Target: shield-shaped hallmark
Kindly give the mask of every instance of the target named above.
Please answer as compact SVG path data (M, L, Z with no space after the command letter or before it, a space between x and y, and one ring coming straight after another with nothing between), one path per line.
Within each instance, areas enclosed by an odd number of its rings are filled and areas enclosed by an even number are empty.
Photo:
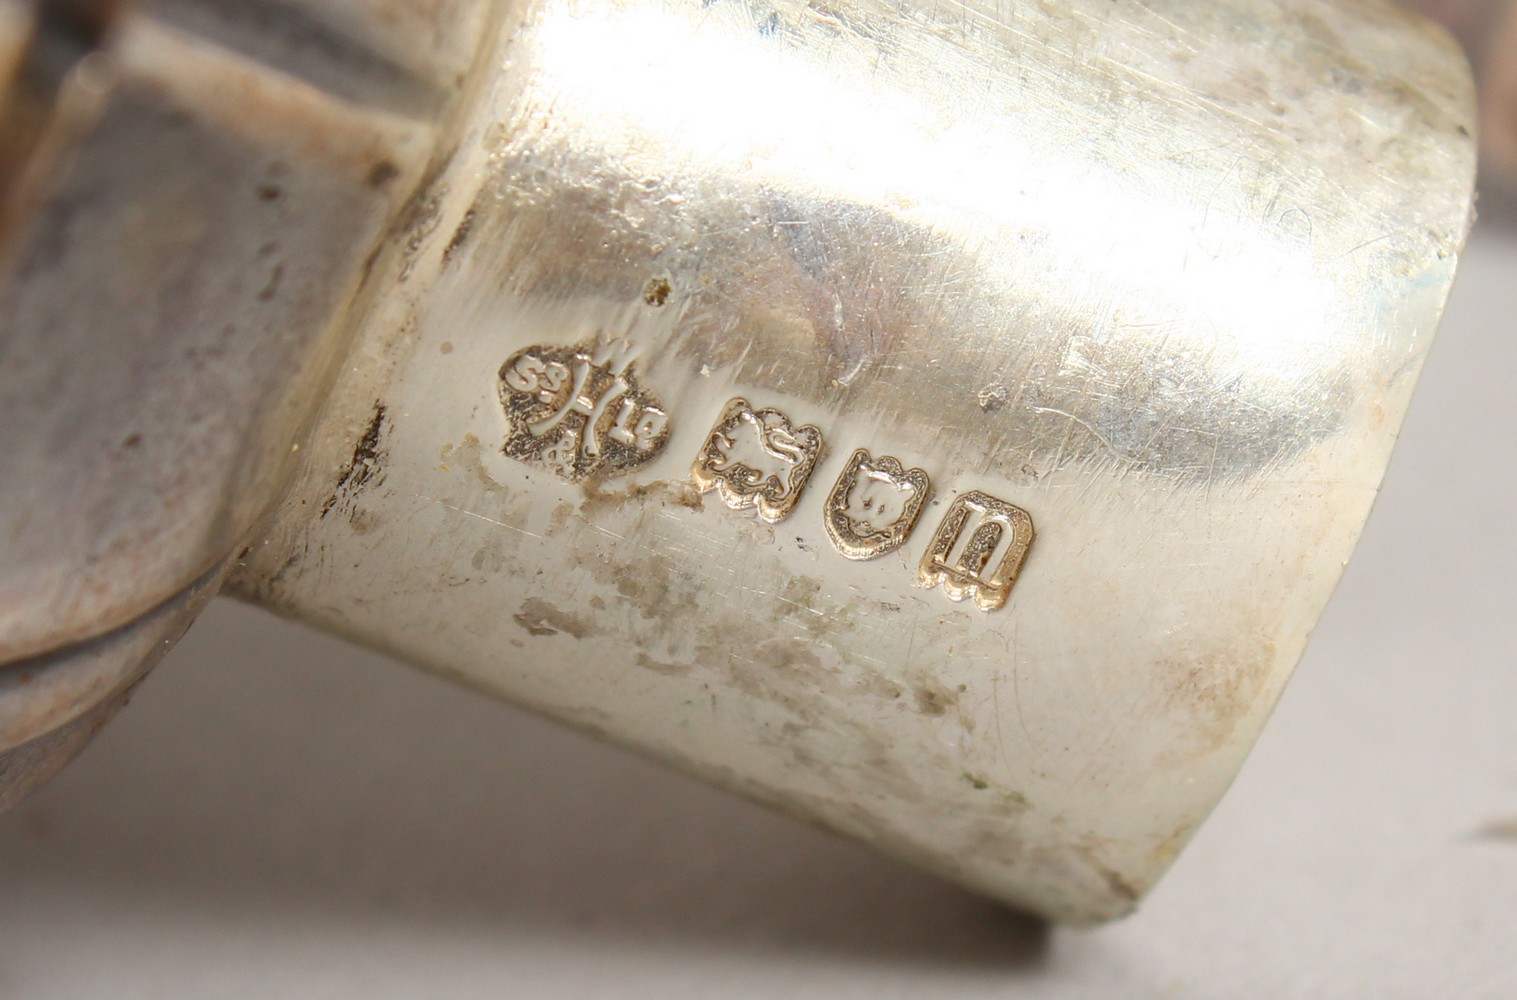
M825 511L825 529L835 547L848 558L858 560L872 559L899 548L912 530L930 493L930 481L926 472L918 467L906 470L898 459L887 455L874 460L868 449L857 449L828 496Z

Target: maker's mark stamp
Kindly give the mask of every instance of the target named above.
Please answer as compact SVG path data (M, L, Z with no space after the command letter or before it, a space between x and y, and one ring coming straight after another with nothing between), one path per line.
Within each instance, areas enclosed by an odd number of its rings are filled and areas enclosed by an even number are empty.
M873 459L868 449L856 449L827 499L823 524L834 546L848 558L858 560L871 559L900 548L913 528L930 493L930 481L926 472L918 467L906 471L898 459L888 456Z
M693 464L692 477L701 493L716 488L724 502L732 509L756 508L760 517L772 525L791 513L821 454L823 443L822 431L811 425L796 427L786 415L775 409L756 409L742 397L730 400Z
M941 584L946 596L957 602L971 597L982 610L991 611L1004 605L1034 537L1033 520L1025 510L977 490L961 494L953 501L933 537L920 565L919 585L930 588Z
M669 437L669 415L658 399L638 382L631 363L619 370L595 361L590 348L534 346L515 353L499 370L499 392L509 426L504 452L514 459L546 467L572 483L589 477L612 478L634 471L656 457Z

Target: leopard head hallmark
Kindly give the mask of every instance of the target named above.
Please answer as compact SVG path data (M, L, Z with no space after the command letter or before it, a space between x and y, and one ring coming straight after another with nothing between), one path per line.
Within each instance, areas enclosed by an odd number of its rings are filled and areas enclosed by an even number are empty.
M825 521L827 534L839 552L851 559L861 560L872 559L899 548L912 530L930 493L930 481L926 472L920 468L904 469L900 461L887 455L875 460L867 449L860 448L855 451L827 499Z

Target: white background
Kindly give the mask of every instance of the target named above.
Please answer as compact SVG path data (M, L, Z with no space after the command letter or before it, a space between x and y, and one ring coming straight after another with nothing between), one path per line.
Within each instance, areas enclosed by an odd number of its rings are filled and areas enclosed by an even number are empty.
M1517 998L1517 325L1517 211L1487 204L1388 479L1362 545L1280 707L1232 792L1135 917L1096 931L1045 929L944 883L627 755L361 650L227 602L216 603L90 750L60 779L0 821L0 999L207 998L791 997L1248 998Z

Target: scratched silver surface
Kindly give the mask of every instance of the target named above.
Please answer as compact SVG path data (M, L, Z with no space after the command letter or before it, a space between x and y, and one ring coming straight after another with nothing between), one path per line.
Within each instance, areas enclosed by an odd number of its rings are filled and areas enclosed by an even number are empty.
M492 53L499 73L466 117L411 222L375 266L394 291L367 313L295 484L232 578L237 592L671 761L1044 915L1083 922L1125 913L1163 870L1230 781L1284 684L1362 526L1443 303L1468 223L1473 146L1468 72L1451 41L1380 3L941 3L538 0L513 7ZM919 561L954 501L979 492L1028 513L1038 534L1005 605L990 611L923 582ZM927 473L933 496L899 549L867 562L844 557L825 532L827 496L859 447ZM725 407L738 397L773 411L788 448L814 425L825 442L805 483L776 465L775 495L797 487L793 509L738 502L691 474L698 457L734 468L735 438L713 437ZM521 430L502 403L502 384L540 396L542 433L580 428L568 450L629 435L639 417L606 388L628 370L669 418L662 444L623 475L580 475L594 463L506 446ZM593 366L530 378L508 360L591 344Z

